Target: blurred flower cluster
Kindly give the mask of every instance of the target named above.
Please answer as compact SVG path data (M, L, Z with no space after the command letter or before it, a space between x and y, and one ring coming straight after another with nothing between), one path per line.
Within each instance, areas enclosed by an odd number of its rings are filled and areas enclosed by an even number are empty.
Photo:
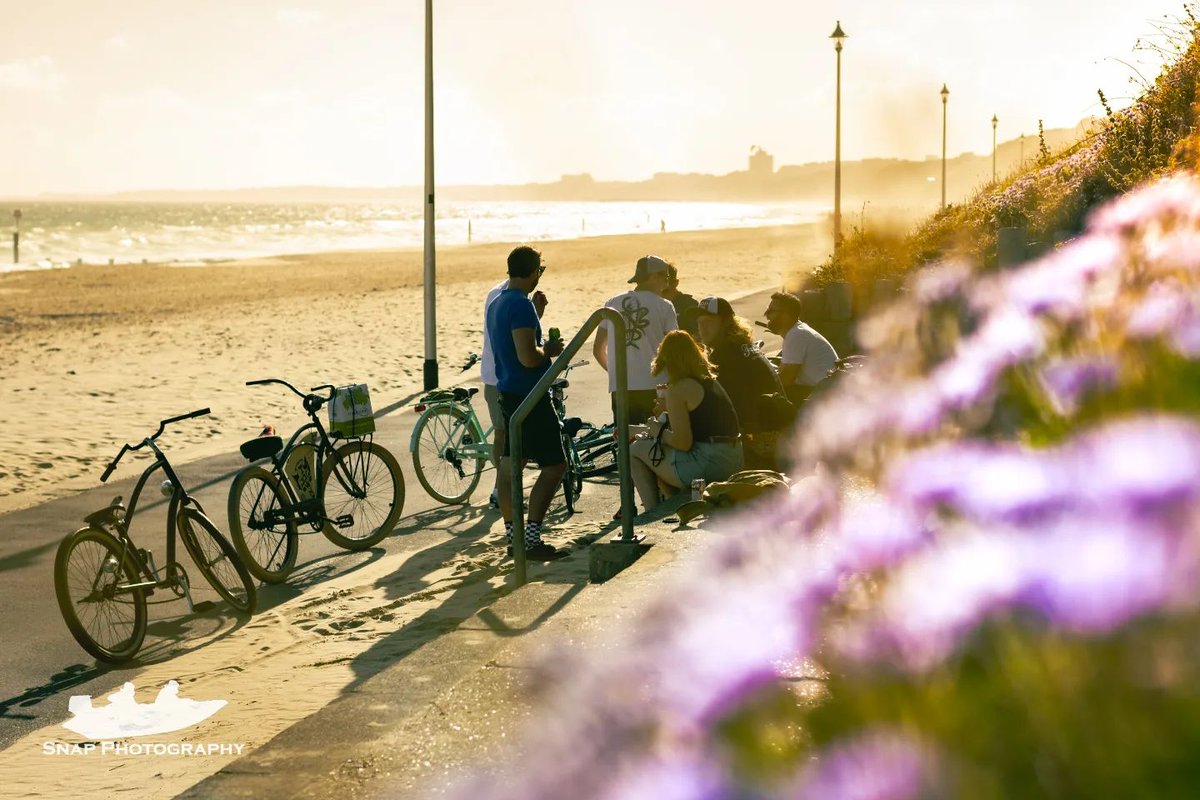
M1200 396L1200 179L1181 173L1123 197L1094 213L1084 234L1034 262L1006 272L979 272L966 263L943 263L916 274L903 298L863 326L869 365L849 375L802 417L797 444L798 474L809 474L789 494L723 522L712 545L684 576L651 603L624 638L601 654L563 652L543 665L539 708L511 774L478 779L461 788L463 798L802 798L884 800L923 797L1167 797L1200 792Z

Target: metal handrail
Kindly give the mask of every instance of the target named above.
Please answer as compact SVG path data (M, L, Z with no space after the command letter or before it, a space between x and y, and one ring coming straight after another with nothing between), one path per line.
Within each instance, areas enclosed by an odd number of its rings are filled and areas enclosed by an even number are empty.
M615 346L615 364L609 366L616 374L616 421L618 436L617 464L620 484L622 541L636 542L633 531L633 489L630 476L628 407L626 402L628 378L626 348L620 345L625 341L626 325L620 313L610 308L601 308L592 314L584 325L542 376L508 421L508 437L512 466L512 511L513 551L516 585L524 585L526 581L526 561L524 531L523 452L521 434L525 419L594 331L602 322L607 321L613 325L611 336Z

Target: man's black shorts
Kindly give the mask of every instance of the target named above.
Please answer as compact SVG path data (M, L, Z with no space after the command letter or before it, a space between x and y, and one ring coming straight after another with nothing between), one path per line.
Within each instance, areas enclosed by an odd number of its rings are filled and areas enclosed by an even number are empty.
M656 390L628 390L627 395L627 403L629 411L628 424L642 424L654 416L654 407L657 395ZM614 423L616 422L617 402L618 395L614 391L611 395Z
M560 422L554 411L549 394L545 393L523 423L522 434L523 457L534 460L542 467L556 466L565 463L566 459L562 443ZM525 398L525 396L501 392L501 402L507 431L512 432L509 422L513 414ZM512 436L506 438L506 455L511 455Z

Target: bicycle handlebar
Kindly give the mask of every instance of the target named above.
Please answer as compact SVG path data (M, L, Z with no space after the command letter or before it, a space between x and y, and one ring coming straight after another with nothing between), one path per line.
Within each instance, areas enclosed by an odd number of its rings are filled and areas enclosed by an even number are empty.
M107 481L123 456L128 452L140 449L149 442L157 439L165 430L168 425L185 420L207 415L211 413L211 409L207 407L192 412L160 421L157 431L147 439L136 445L124 444L115 458L107 466L101 477L102 483Z
M285 380L274 378L263 379L250 381L245 382L247 386L275 384L279 384L285 386L299 396L303 398L305 394Z
M466 362L461 369L460 373L468 370L480 361L480 356L476 353L470 353Z

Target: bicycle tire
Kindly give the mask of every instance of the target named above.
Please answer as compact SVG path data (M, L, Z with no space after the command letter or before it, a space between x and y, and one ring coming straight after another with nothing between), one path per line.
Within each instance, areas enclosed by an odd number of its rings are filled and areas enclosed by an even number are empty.
M467 502L479 483L485 463L483 458L461 460L463 475L458 477L458 468L444 457L447 450L458 447L476 434L468 420L468 413L458 406L444 405L428 409L418 421L413 436L416 443L412 451L412 462L418 480L429 495L445 504L458 504ZM455 442L451 439L456 435L460 437Z
M189 554L212 588L235 610L243 614L252 614L256 605L257 595L253 577L239 556L236 549L207 517L197 509L188 507L180 510L176 518L178 534Z
M575 437L575 445L580 458L580 472L582 477L591 477L611 472L617 468L617 444L610 432L585 422Z
M574 515L576 502L582 490L582 476L579 469L579 457L571 440L565 434L562 438L567 468L564 474L562 483L565 503L568 513Z
M340 547L350 550L362 550L373 546L391 534L402 512L405 498L405 484L399 464L389 450L376 443L355 438L340 445L325 459L319 490L321 503L327 518L322 530L327 539ZM362 481L364 497L357 497L348 490L334 470L339 462L356 484ZM359 535L347 535L332 522L349 512L357 530L364 527L366 532Z
M54 575L55 591L60 610L71 634L84 650L99 660L110 663L121 663L133 658L141 647L147 628L147 602L144 588L135 589L121 596L129 599L104 598L104 587L98 591L94 587L105 563L111 558L114 565L123 560L118 572L112 572L114 585L121 574L132 584L140 581L136 565L127 552L122 560L122 545L113 535L99 528L83 528L65 537L56 553ZM102 623L111 626L115 623L118 630L114 635L101 637L96 630ZM124 615L129 621L119 621L115 614L126 607L133 613ZM81 615L79 608L85 604L96 607Z
M298 533L293 514L284 512L288 507L287 496L276 475L260 466L249 466L238 473L231 485L228 503L228 520L232 541L245 566L254 577L266 583L274 584L284 582L294 569L298 553ZM268 515L274 518L269 524L265 519Z

